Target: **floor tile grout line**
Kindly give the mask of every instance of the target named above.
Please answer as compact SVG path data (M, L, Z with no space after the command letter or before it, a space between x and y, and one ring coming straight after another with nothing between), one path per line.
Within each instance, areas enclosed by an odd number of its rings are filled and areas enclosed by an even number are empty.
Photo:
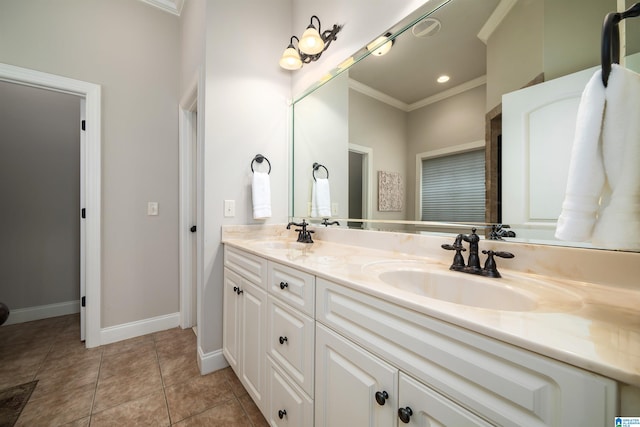
M90 427L92 422L94 408L97 395L101 369L102 369L102 365L104 360L104 348L100 353L100 361L96 378L95 383L94 391L89 414L89 422L88 426Z

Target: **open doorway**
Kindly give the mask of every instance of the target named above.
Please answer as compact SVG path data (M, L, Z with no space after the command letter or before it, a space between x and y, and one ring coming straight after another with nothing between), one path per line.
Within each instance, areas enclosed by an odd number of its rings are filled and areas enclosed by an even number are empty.
M199 305L203 268L203 232L202 228L203 206L201 194L203 190L202 143L202 125L198 119L198 114L201 98L199 90L204 85L200 80L201 73L197 73L182 99L179 108L180 202L179 238L180 242L180 324L182 328L193 328L200 342L199 326Z
M54 219L58 226L63 222L75 222L74 231L70 237L57 227L54 232L35 240L35 249L20 257L23 263L38 265L38 259L42 261L37 268L47 278L54 275L65 280L64 272L76 277L72 280L76 299L49 304L43 299L36 301L36 309L24 311L20 314L31 320L65 314L72 305L83 314L79 307L83 302L87 313L81 320L81 334L87 348L100 345L100 180L101 169L100 124L100 86L85 82L0 63L0 81L15 90L44 91L48 100L51 96L62 94L64 99L76 107L73 132L78 139L68 146L77 145L75 153L70 156L67 149L60 150L58 145L46 144L36 147L17 144L11 150L26 150L28 146L35 152L18 154L31 154L31 159L36 161L27 172L23 170L20 180L29 181L46 186L53 186L53 179L43 172L56 163L59 171L61 162L74 158L73 173L64 175L65 183L70 179L76 181L65 192L64 184L55 187L46 187L37 205L29 207L33 199L28 191L16 200L25 210L28 222L34 228ZM55 249L65 245L73 247L74 268L55 257L61 255ZM52 218L63 213L53 211L54 206L65 204L66 199L72 200L70 218ZM34 126L34 118L27 114L23 114L17 119L23 127ZM19 192L20 185L26 184L13 182L7 191ZM39 291L41 297L51 292L51 287L45 287ZM22 246L25 242L18 239L12 247ZM60 295L55 295L51 301L60 300ZM59 101L52 101L54 106L59 108ZM30 191L38 187L40 192L43 186L32 186ZM45 123L44 128L56 126ZM43 253L48 246L50 251Z
M372 191L373 149L369 147L353 144L349 144L349 195L348 218L355 219L371 219L372 209ZM348 221L348 227L353 228L361 228L365 227L366 222L358 221Z

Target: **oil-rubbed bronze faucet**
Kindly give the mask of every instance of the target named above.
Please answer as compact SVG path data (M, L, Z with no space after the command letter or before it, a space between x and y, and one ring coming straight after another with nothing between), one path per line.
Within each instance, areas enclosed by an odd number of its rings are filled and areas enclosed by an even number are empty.
M498 272L494 257L509 258L515 258L512 253L503 251L483 250L482 253L488 255L483 268L480 267L480 261L478 251L480 237L476 234L476 230L474 227L469 235L458 234L453 244L444 244L440 246L446 250L454 250L456 251L452 265L450 267L451 270L497 278L501 277L500 273ZM467 264L465 265L464 259L462 252L466 251L462 243L463 240L469 243L469 255Z
M298 233L297 242L306 243L314 243L312 239L311 234L315 232L312 230L307 230L308 223L303 219L302 223L298 223L292 222L288 223L286 229L290 229L292 225L303 228L295 229Z
M330 225L335 225L340 226L340 224L339 222L334 220L334 221L329 222L329 218L323 218L323 220L321 224L327 227Z

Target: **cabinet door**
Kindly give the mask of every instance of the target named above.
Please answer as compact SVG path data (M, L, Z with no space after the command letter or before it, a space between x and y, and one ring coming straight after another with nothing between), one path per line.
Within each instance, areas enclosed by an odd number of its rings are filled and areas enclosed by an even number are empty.
M432 389L400 372L399 385L399 396L398 425L420 426L424 427L431 426L467 426L490 427L491 425Z
M396 425L398 370L325 327L317 323L316 330L316 358L315 427L389 426ZM376 392L380 398L382 404L377 403Z
M267 311L267 299L266 292L247 281L243 281L243 285L240 297L242 320L240 325L241 329L240 361L241 369L240 379L247 390L259 408L264 410L266 374L266 357Z
M223 301L223 353L227 361L234 371L239 375L238 369L239 365L240 325L241 316L240 309L240 299L235 289L242 288L242 281L241 277L225 267L224 272Z

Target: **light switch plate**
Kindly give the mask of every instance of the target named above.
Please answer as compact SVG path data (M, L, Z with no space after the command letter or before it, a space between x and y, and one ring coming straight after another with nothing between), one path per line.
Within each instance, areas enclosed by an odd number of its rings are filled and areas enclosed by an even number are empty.
M224 217L234 217L235 215L235 200L225 200L224 203Z
M147 215L150 216L157 216L159 213L159 209L158 202L148 202L147 211Z

